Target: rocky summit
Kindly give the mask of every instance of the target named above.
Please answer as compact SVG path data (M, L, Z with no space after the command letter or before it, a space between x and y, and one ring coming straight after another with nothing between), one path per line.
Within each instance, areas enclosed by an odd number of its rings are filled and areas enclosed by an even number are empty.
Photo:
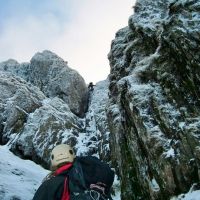
M83 78L75 70L71 69L65 61L50 51L45 51L35 54L29 63L20 63L11 59L0 64L0 145L6 145L17 155L23 158L30 159L48 169L49 155L53 147L60 143L68 143L75 147L77 155L95 155L106 161L114 168L119 179L121 196L121 200L169 200L174 196L187 192L190 188L199 189L200 165L200 59L199 45L200 41L200 2L196 0L137 0L134 8L134 13L128 20L128 26L119 30L111 44L111 48L108 57L111 69L108 79L95 84L94 90L89 90ZM6 186L0 188L0 194L5 194Z
M30 63L25 63L19 64L17 61L10 59L7 61L0 64L0 70L12 73L12 74L20 77L37 87L44 93L46 97L58 97L68 104L72 112L82 117L83 117L85 111L87 106L87 87L83 78L74 70L68 67L67 62L66 62L55 54L51 52L46 50L41 53L36 53L31 60Z

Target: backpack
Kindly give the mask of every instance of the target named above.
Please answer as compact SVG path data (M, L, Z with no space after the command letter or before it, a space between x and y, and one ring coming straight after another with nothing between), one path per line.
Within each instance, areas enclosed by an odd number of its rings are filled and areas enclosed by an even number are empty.
M114 172L109 166L109 165L101 161L97 158L92 156L87 156L85 157L76 157L75 162L74 160L73 166L70 170L68 174L69 181L70 199L71 200L84 200L105 199L111 199L110 190L114 180Z

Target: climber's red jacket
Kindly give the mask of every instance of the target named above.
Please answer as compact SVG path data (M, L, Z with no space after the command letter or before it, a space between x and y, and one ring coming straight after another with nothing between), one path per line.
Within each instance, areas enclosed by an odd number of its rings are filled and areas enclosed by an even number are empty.
M72 163L69 163L65 165L56 170L56 171L51 177L51 178L43 182L39 188L38 189L33 198L33 200L70 200L70 197L68 183L68 179L67 174L68 176L68 170L72 167Z

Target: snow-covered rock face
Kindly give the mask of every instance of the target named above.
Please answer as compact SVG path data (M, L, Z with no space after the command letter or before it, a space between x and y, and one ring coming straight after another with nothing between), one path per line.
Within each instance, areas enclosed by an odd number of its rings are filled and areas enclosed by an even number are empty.
M16 61L11 59L7 61L0 64L0 70L8 71L15 75L19 76L29 82L30 82L41 90L46 96L51 98L56 96L64 100L69 106L72 112L79 116L83 117L87 107L87 87L83 78L74 70L68 67L67 63L55 54L47 50L40 53L35 54L29 63L24 63L20 64Z
M11 148L15 153L31 159L42 164L47 167L49 160L49 156L50 152L55 145L61 143L65 143L67 142L74 145L78 142L74 135L77 137L82 130L84 125L83 120L79 118L71 112L67 104L61 99L56 97L52 99L47 98L39 89L20 78L4 72L0 72L0 86L1 90L0 97L0 143L3 144L10 143Z
M87 106L87 87L83 78L74 70L68 67L66 62L65 62L60 58L56 55L48 51L44 51L43 53L38 53L31 59L30 66L31 71L30 76L30 82L31 82L38 87L49 97L53 97L57 96L65 101L69 106L72 111L79 116L83 116Z
M0 141L5 144L8 140L10 140L13 134L18 133L22 130L23 126L23 124L27 121L27 117L28 113L32 113L33 112L42 105L41 102L45 97L45 95L37 88L23 80L17 77L11 76L11 74L7 74L1 71L0 76L0 89L1 87L0 97Z
M108 80L106 80L97 83L93 91L90 92L89 106L88 111L86 115L86 131L88 134L97 135L98 150L100 158L104 160L105 161L109 162L111 161L110 154L110 144L109 146L110 138L110 134L107 121L106 112L106 108L108 100L108 84L109 84Z
M175 194L187 191L192 184L199 181L200 153L199 133L200 123L200 106L199 102L200 90L199 86L200 80L200 52L198 47L200 43L199 35L200 29L200 5L199 1L191 0L160 0L156 1L142 0L138 0L134 8L136 12L129 19L129 26L118 31L115 40L113 40L109 57L111 67L110 82L110 98L107 113L111 135L112 156L119 169L119 173L121 177L122 200L145 199L168 199Z
M15 136L15 140L12 143L11 148L15 153L19 153L26 157L31 159L42 164L47 167L49 167L49 156L52 149L56 144L65 143L71 144L73 146L77 144L77 138L83 130L84 122L71 112L67 104L62 100L56 97L52 99L46 99L42 101L42 104L35 112L31 113L27 116L27 120L25 124L23 124L23 129L19 134Z
M41 164L48 169L49 165L49 156L53 147L61 143L67 143L72 145L78 155L95 155L105 160L110 161L109 139L109 132L107 122L105 109L108 98L108 81L104 81L97 83L92 92L88 95L88 89L84 81L77 72L69 68L63 60L53 53L45 50L43 53L38 53L32 58L30 63L24 63L20 64L16 61L11 59L0 64L0 86L1 90L0 97L0 144L7 144L14 153L34 161ZM88 106L88 96L90 101Z

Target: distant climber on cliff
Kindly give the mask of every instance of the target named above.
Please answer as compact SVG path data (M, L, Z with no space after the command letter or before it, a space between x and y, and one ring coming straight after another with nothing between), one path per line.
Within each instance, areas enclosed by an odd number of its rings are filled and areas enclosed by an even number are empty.
M55 147L52 151L50 160L51 162L51 169L52 171L45 179L34 195L33 200L113 200L110 194L110 190L114 180L114 173L109 166L109 165L99 160L98 158L91 156L80 157L76 156L71 146L64 144L60 144Z
M94 90L94 86L96 86L92 83L94 82L90 82L88 86L89 91L93 91Z

